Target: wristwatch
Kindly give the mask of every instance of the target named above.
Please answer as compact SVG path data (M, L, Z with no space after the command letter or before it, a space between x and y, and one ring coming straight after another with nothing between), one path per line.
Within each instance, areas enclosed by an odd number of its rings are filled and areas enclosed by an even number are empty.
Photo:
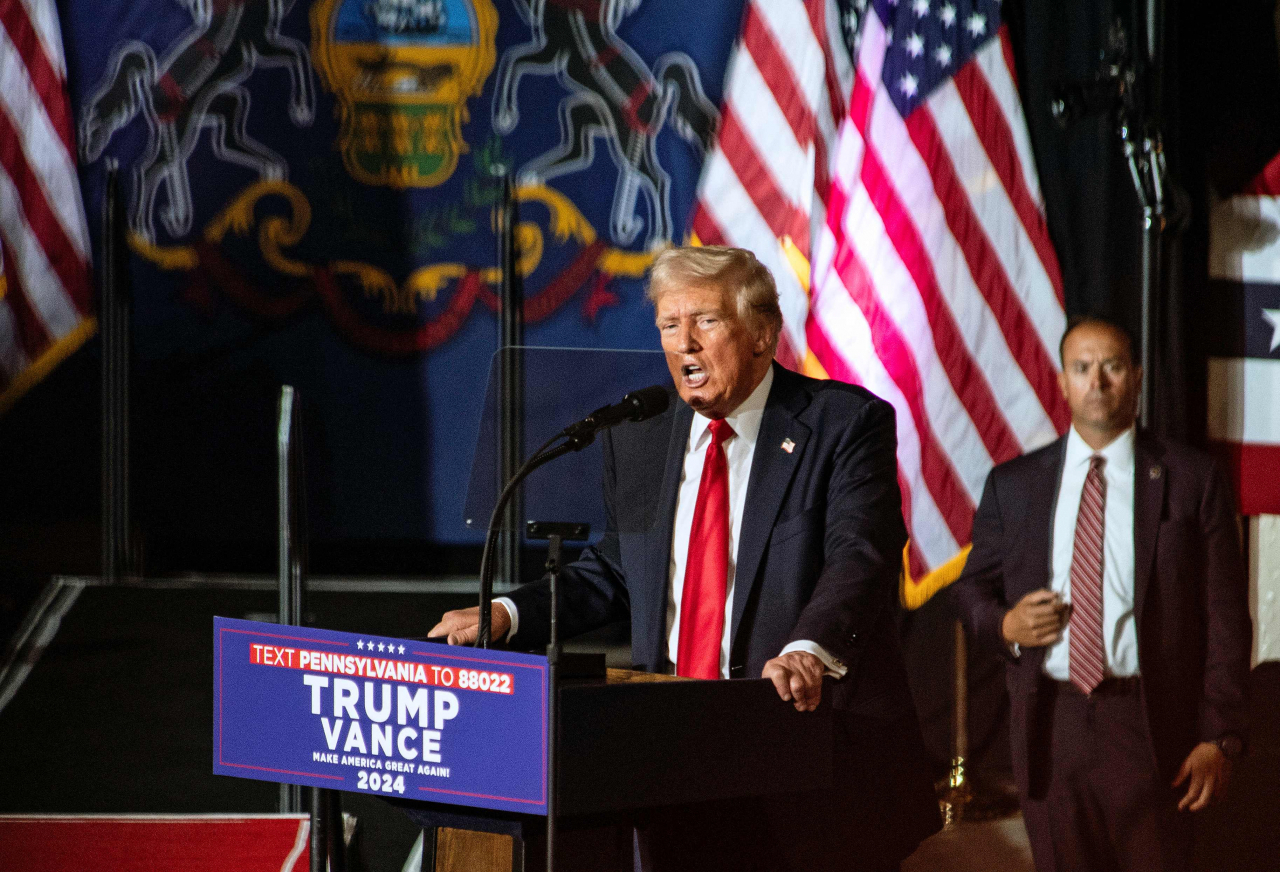
M1242 741L1239 736L1232 734L1225 734L1213 742L1215 743L1229 761L1236 761L1242 754L1244 749Z

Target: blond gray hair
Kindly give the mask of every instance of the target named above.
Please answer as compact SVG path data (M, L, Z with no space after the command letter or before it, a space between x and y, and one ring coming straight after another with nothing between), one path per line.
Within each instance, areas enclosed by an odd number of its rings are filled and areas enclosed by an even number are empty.
M650 269L650 278L646 293L648 299L656 305L660 297L670 291L687 286L717 285L734 293L739 316L755 331L767 331L775 349L783 322L775 281L767 268L748 250L725 246L688 246L666 249L657 255Z

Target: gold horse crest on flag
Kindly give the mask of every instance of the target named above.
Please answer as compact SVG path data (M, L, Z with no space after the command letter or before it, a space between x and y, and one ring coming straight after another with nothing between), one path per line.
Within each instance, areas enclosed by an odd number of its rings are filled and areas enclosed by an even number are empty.
M317 0L311 11L314 62L340 106L339 144L347 171L360 183L398 187L432 187L444 183L456 169L460 153L467 150L460 125L468 119L467 99L479 95L495 64L498 14L491 0Z

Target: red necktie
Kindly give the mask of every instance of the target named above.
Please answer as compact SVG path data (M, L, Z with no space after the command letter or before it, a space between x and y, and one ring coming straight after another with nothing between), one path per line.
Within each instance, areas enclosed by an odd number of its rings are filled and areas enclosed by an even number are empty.
M1086 476L1078 513L1070 575L1072 610L1070 618L1069 675L1071 682L1087 695L1104 679L1106 663L1102 632L1102 603L1103 551L1106 487L1103 469L1106 459L1095 454L1090 460L1090 468Z
M729 552L729 506L728 467L722 443L736 435L726 420L718 419L710 422L711 441L707 448L690 532L689 547L681 598L681 613L677 655L677 674L685 677L715 679L720 677L720 653L723 634Z

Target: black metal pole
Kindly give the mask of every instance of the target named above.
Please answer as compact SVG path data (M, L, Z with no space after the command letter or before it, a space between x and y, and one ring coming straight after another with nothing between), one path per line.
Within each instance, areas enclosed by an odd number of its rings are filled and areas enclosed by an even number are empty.
M116 521L114 459L116 455L114 417L114 362L113 347L114 280L115 206L118 190L118 168L113 161L108 165L102 215L102 252L100 272L100 307L99 318L102 354L101 389L101 490L102 504L101 573L105 583L112 584L117 579L116 547L114 531Z
M285 384L281 389L278 412L277 444L278 500L278 620L280 624L298 626L302 621L302 563L296 538L301 511L295 472L299 470L298 451L298 398L293 387ZM301 810L301 788L297 785L281 783L280 787L279 806L280 813L295 813ZM312 822L313 834L318 824L313 811Z
M327 803L325 810L327 815L328 859L329 863L328 872L346 872L346 841L345 824L342 809L342 792L334 790L323 790L326 795Z
M310 872L327 872L329 842L327 805L329 791L319 788L311 788L309 863Z
M1167 182L1162 138L1164 85L1164 45L1165 9L1163 0L1132 0L1134 7L1134 40L1140 87L1138 95L1140 109L1145 189L1142 220L1141 355L1143 378L1140 393L1139 424L1146 429L1154 424L1154 398L1158 361L1155 347L1164 338L1158 334L1162 321L1160 307L1163 290L1163 242L1167 226L1165 208Z
M560 535L554 533L549 536L548 555L546 565L550 589L550 628L549 643L547 647L549 704L548 709L547 794L546 825L546 872L554 872L555 844L555 825L558 809L558 774L559 670L562 650L558 634L559 575L562 540Z
M1154 325L1156 321L1156 299L1161 280L1161 237L1163 230L1163 217L1150 207L1143 209L1143 230L1141 238L1141 317L1140 354L1143 376L1140 388L1138 423L1144 429L1149 428L1153 420L1155 370Z
M501 327L504 353L502 370L503 376L504 419L502 453L502 481L509 481L521 464L523 452L523 360L520 348L523 344L523 289L517 269L518 251L516 232L518 221L518 204L512 179L509 174L504 177L501 234L502 298ZM522 507L519 492L509 503L504 519L502 546L503 577L510 585L518 581L521 537L520 518Z
M1134 4L1132 20L1135 34L1135 46L1142 78L1144 105L1149 118L1161 120L1163 116L1164 80L1165 6L1164 0L1131 0Z
M101 570L104 581L110 584L136 571L130 534L129 455L129 402L130 300L127 272L127 222L119 189L119 167L113 160L108 162L102 214L99 321L102 353L101 387L102 483L102 513Z
M1111 38L1121 52L1123 73L1116 79L1120 87L1117 104L1118 120L1117 129L1141 213L1140 256L1140 359L1143 375L1139 397L1138 424L1145 429L1154 424L1154 399L1159 361L1157 346L1163 343L1161 302L1164 290L1163 258L1166 232L1170 229L1169 202L1172 197L1174 233L1181 225L1178 213L1182 196L1175 182L1168 177L1162 133L1163 119L1164 73L1163 67L1165 12L1163 0L1132 0L1129 33L1118 19Z
M297 424L300 399L292 386L283 385L280 393L277 437L278 505L278 576L279 620L281 624L296 625L301 624L301 559L297 539L299 516L298 482L295 477L297 448L298 432Z
M304 616L303 602L307 560L306 494L301 415L301 398L291 385L283 385L280 392L277 426L278 566L278 621L283 625L302 626ZM310 872L342 872L345 868L339 793L313 787L310 796ZM302 791L299 785L280 784L279 809L282 813L296 813L302 811Z
M523 342L523 290L518 268L519 251L516 230L518 223L518 203L512 177L508 174L503 177L502 196L498 208L498 259L502 276L499 351L499 474L501 483L511 482L520 466L523 450L523 363L521 346ZM499 534L498 549L499 572L508 583L518 582L521 538L520 527L521 503L518 495L514 495L504 510ZM491 610L492 588L486 589L482 578L481 587L479 633L477 643L480 647L488 647L491 641Z
M1153 419L1157 332L1156 328L1160 323L1160 299L1164 234L1168 223L1165 208L1168 184L1162 142L1158 129L1153 126L1145 134L1139 133L1143 121L1135 119L1122 119L1120 130L1124 153L1142 213L1140 245L1140 363L1143 373L1139 396L1138 423L1143 429L1152 425Z

